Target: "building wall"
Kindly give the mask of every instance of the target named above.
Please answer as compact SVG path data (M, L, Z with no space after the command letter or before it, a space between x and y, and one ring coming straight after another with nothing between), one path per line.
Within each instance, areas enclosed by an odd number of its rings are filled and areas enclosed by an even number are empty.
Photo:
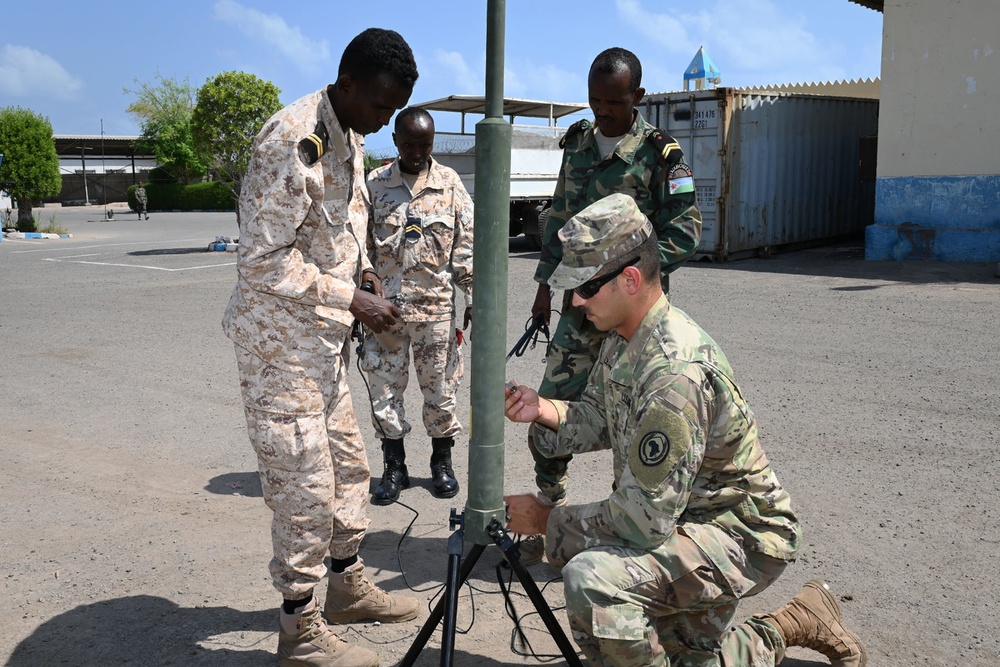
M876 224L867 230L866 256L872 259L932 258L953 261L994 261L1000 259L1000 94L1000 3L995 0L887 0L885 4L876 201Z

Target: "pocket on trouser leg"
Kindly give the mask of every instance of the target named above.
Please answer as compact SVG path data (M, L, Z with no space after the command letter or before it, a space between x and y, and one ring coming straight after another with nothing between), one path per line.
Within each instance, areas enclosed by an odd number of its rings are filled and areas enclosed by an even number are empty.
M319 502L326 502L331 491L329 480L332 476L332 467L326 429L322 415L297 416L261 412L248 409L249 437L257 455L265 499L285 493L287 488L304 487L319 497Z
M647 667L665 665L665 656L660 646L654 646L652 630L649 625L649 618L641 608L630 604L594 606L592 610L592 631L605 664L617 667Z

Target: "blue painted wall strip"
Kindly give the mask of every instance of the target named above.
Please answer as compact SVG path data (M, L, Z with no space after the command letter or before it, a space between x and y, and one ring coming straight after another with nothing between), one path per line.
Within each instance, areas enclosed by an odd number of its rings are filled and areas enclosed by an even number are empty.
M940 228L981 229L1000 229L1000 175L981 175L954 177L916 177L882 178L877 181L875 223L897 225L905 223Z
M876 260L933 259L945 261L979 261L990 262L1000 260L1000 175L959 177L916 177L879 179L876 188L875 224L866 228L866 258Z

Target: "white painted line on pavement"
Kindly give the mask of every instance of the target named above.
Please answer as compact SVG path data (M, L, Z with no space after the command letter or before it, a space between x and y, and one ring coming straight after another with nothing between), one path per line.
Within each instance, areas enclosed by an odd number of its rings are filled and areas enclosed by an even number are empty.
M152 241L145 241L141 242L116 243L104 244L98 244L86 246L77 246L73 250L97 248L107 248L120 246L139 245L162 247L163 244ZM66 248L57 248L50 245L48 247L31 250L16 251L11 254L21 254L33 252L53 252L66 251ZM201 237L186 239L170 239L169 244L184 243L194 241L199 241L204 243L206 247L208 243L205 236ZM9 241L14 242L29 243L32 245L37 245L45 240L36 240L32 244L30 239L21 241L9 239L4 239L5 243Z
M76 263L89 265L112 266L156 270L171 272L175 272L219 267L226 266L235 266L236 262L180 268L171 268L143 265L103 262L68 260L60 258L43 258L42 261L46 261L66 263Z

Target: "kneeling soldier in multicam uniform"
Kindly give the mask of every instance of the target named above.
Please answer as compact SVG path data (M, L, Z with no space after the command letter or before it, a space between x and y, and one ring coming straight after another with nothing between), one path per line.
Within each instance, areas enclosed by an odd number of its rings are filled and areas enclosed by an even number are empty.
M372 294L357 287L365 280L378 281L364 251L368 214L361 135L380 130L408 100L418 74L411 49L396 32L371 28L354 38L344 52L336 82L289 105L270 118L258 135L240 197L241 225L237 281L224 317L224 329L235 345L249 437L256 452L265 503L272 511L272 582L284 599L279 618L278 659L281 666L340 667L376 667L380 661L374 652L340 639L326 624L368 620L396 622L414 619L420 606L416 598L390 595L368 579L358 551L369 523L366 513L370 477L366 453L353 410L343 352L355 317L376 332L394 324L399 312L383 297L380 283ZM331 556L328 588L321 616L313 590L327 572L325 556Z
M460 490L452 468L451 450L462 427L456 416L456 395L463 368L460 344L454 327L456 287L463 289L465 305L463 329L471 323L473 272L473 202L456 172L431 158L435 135L433 119L425 109L410 107L397 114L393 139L398 151L397 160L370 173L367 184L371 199L368 251L374 269L381 278L386 296L400 312L399 323L366 339L361 363L371 379L373 424L383 439L384 474L372 497L373 505L393 503L409 482L403 441L412 428L405 416L403 398L408 381L410 348L423 399L422 420L431 443L430 467L434 496L452 498Z
M595 664L634 667L680 665L769 666L781 662L788 646L805 646L825 654L837 667L861 667L867 662L864 646L842 623L840 608L824 582L811 581L782 609L733 625L739 600L769 587L797 555L801 541L800 526L759 442L755 418L746 403L723 351L692 319L666 301L659 279L656 234L631 197L614 193L579 212L559 232L564 256L548 281L554 288L574 291L573 302L597 328L609 332L581 398L572 402L546 399L525 385L506 389L505 413L510 420L534 424L539 450L551 456L612 448L615 457L612 495L600 502L552 507L531 494L507 497L511 531L523 534L545 533L547 559L562 570L570 628L585 657Z

